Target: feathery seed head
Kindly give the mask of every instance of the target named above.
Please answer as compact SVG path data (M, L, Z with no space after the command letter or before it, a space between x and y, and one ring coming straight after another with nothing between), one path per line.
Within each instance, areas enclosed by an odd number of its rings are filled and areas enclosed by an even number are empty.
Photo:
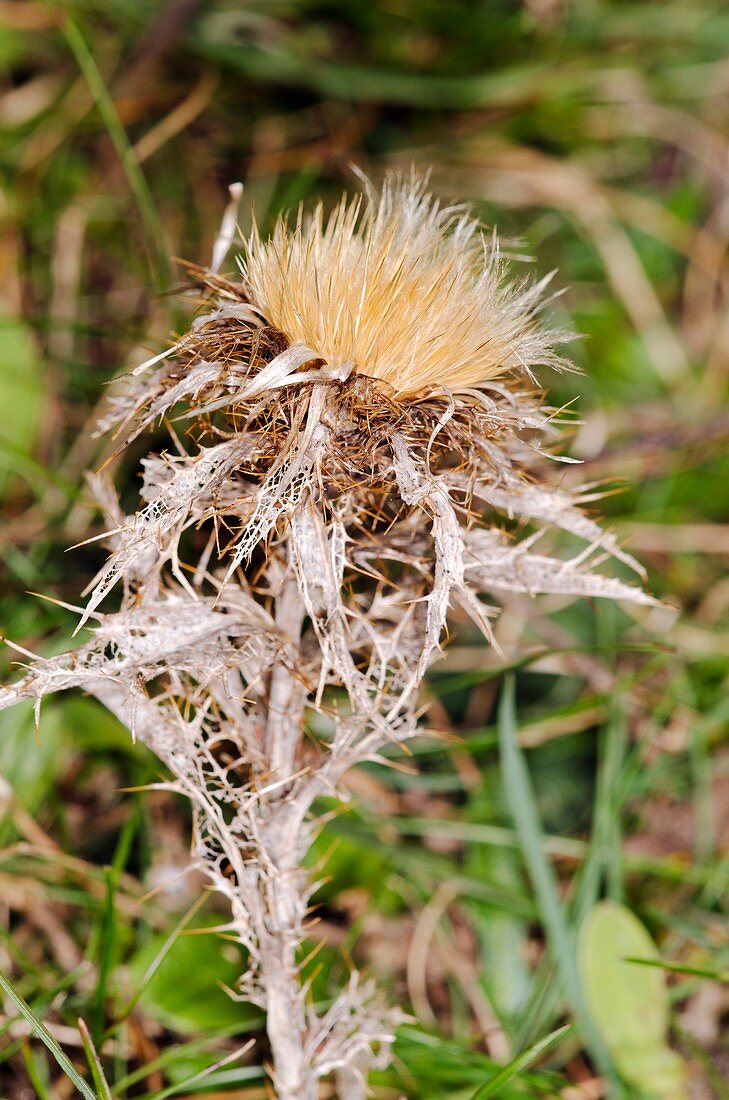
M255 227L247 243L241 266L252 300L271 324L286 334L291 341L303 343L334 368L350 364L359 372L388 384L396 394L406 395L441 387L457 392L476 387L517 368L528 372L538 364L563 365L552 346L564 335L543 330L536 317L546 280L531 285L508 280L496 237L483 235L478 223L463 206L445 207L426 190L426 179L389 177L377 193L368 187L367 197L344 198L327 219L320 204L310 216L299 216L293 228L281 217L270 239L263 241Z

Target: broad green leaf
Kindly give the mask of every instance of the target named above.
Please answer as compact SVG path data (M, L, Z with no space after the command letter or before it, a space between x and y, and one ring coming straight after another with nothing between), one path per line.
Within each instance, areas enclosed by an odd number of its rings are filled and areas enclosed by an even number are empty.
M28 704L3 712L0 716L0 772L7 780L20 801L29 812L34 813L44 805L68 759L69 751L62 733L61 712L56 702L49 702L43 707L40 735L36 735L33 708Z
M356 888L385 878L388 870L388 859L383 853L355 836L346 836L336 829L337 821L326 824L320 831L306 857L307 866L315 869L315 874L323 880L316 894L316 902L320 903L344 890Z
M139 742L134 742L128 729L121 724L110 712L94 699L73 694L68 694L62 699L63 722L74 745L85 753L119 753L128 757L152 761L156 760L148 749ZM154 766L155 772L159 772L159 765L155 762Z
M223 987L234 989L242 970L238 948L215 933L201 930L195 934L184 933L177 938L150 980L149 970L166 944L167 937L161 934L149 941L136 955L131 965L133 989L147 982L138 1002L147 1013L166 1026L187 1034L198 1032L206 1033L238 1023L243 1027L255 1016L259 1015L258 1011L231 998Z
M593 907L581 928L578 944L578 967L590 1015L622 1076L644 1096L664 1100L685 1100L687 1094L683 1061L667 1046L667 1032L669 1024L669 1002L664 973L659 968L639 964L630 960L639 959L654 962L659 959L656 947L645 928L630 910L614 902L604 901Z
M2 355L0 359L0 407L5 411L0 420L0 443L2 447L25 456L32 454L40 419L44 394L43 366L31 333L21 319L11 315L5 303L0 298L0 338L2 342Z

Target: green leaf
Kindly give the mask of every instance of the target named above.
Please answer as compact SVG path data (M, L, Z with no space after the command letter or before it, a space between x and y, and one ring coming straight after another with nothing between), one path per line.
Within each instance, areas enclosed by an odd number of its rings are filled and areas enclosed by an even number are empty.
M207 894L201 894L182 916L162 945L143 975L132 997L117 1015L108 1032L112 1032L129 1016L147 988L186 927L208 898Z
M590 1015L621 1074L645 1096L662 1100L685 1100L687 1093L683 1061L668 1046L666 1041L670 1010L665 974L653 965L637 965L634 959L652 963L660 962L655 945L643 925L629 909L610 901L602 901L594 907L583 924L578 940L578 968Z
M61 720L61 712L55 701L48 701L42 712L42 726L40 737L36 737L33 709L29 703L0 714L0 773L6 778L21 804L31 813L35 813L46 804L50 794L55 789L58 778L68 761L69 749L63 738Z
M81 751L97 755L117 753L132 759L156 761L149 750L138 741L134 742L128 730L105 708L93 698L69 694L61 700L64 726L69 730L74 746L78 746ZM159 766L155 764L155 774Z
M213 932L200 930L195 934L181 934L170 947L167 935L156 936L139 951L131 963L132 978L137 986L144 986L138 1001L146 1012L164 1025L186 1034L201 1032L206 1033L238 1023L243 1028L252 1018L260 1015L257 1009L234 1001L222 987L234 988L243 968L238 948Z
M42 362L31 333L21 319L10 315L4 303L0 299L0 340L2 344L2 360L0 366L0 407L5 411L0 420L0 444L24 455L32 454L39 424L44 396L44 374Z

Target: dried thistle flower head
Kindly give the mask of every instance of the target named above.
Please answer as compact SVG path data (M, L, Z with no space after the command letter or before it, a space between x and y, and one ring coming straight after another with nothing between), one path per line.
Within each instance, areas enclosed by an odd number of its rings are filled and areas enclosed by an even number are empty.
M111 524L109 560L92 584L81 622L96 620L90 640L71 653L34 663L19 684L0 692L0 707L78 685L96 696L167 764L173 789L188 796L195 810L193 857L231 909L230 930L248 951L240 995L265 1008L280 1100L315 1100L319 1078L341 1072L340 1095L359 1096L378 1044L386 1057L394 1017L355 978L322 1016L308 1002L297 970L312 884L301 867L317 823L316 799L333 794L349 768L418 733L418 689L441 644L449 614L458 606L489 636L504 593L555 593L654 602L641 589L597 571L606 556L638 566L581 507L593 497L556 488L545 479L542 440L557 430L529 376L533 365L561 363L535 315L542 287L509 284L496 245L462 209L441 208L419 181L394 179L362 201L343 202L327 222L320 208L290 231L282 220L268 242L254 233L246 246L242 283L198 267L190 272L206 309L178 342L131 373L103 425L133 437L173 410L178 423L173 452L144 458L140 509L125 517L105 482L92 482ZM540 553L535 545L548 527L565 530L586 544L569 558ZM106 614L99 608L116 583L123 586L120 611ZM229 209L216 249L217 260L230 242L236 213ZM504 518L522 520L515 538L506 535Z
M425 179L390 178L378 193L343 199L327 219L320 203L311 215L300 215L293 229L282 215L269 240L262 240L256 228L248 239L241 267L252 298L271 324L317 353L334 368L350 364L359 372L387 383L400 397L443 386L454 393L476 387L511 370L561 362L552 349L555 335L544 331L535 316L547 278L531 286L509 280L495 236L485 236L478 223L464 207L444 206L427 191Z

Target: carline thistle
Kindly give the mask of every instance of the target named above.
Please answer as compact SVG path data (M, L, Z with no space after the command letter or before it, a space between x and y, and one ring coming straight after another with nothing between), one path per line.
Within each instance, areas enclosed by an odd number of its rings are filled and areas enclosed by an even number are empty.
M568 335L545 327L540 316L546 284L514 280L495 236L484 233L466 207L441 205L421 177L394 176L325 212L282 217L267 240L255 229L243 244L239 276L225 278L219 271L234 239L239 186L234 187L209 269L186 265L202 309L185 335L127 376L102 425L127 443L161 421L172 422L170 450L144 458L140 509L124 516L109 483L97 474L88 479L109 519L110 558L90 586L81 618L91 638L60 658L31 660L21 681L0 693L0 707L77 686L95 696L162 760L171 774L167 787L189 797L195 818L191 858L230 907L226 928L247 950L238 995L265 1010L274 1088L281 1100L316 1100L319 1080L334 1074L344 1100L365 1096L367 1071L387 1060L398 1015L356 972L324 1012L315 1010L300 971L314 883L302 865L321 818L318 799L341 795L339 784L348 769L418 735L418 688L440 650L451 608L465 613L490 641L500 593L557 593L656 603L642 588L596 571L606 556L641 569L583 509L592 495L558 488L544 476L559 419L543 405L535 370L568 366L554 348ZM581 540L581 551L566 559L540 552L538 542L547 528L560 529ZM119 611L101 611L105 598L117 584L122 591ZM514 536L504 529L511 519L523 521Z

